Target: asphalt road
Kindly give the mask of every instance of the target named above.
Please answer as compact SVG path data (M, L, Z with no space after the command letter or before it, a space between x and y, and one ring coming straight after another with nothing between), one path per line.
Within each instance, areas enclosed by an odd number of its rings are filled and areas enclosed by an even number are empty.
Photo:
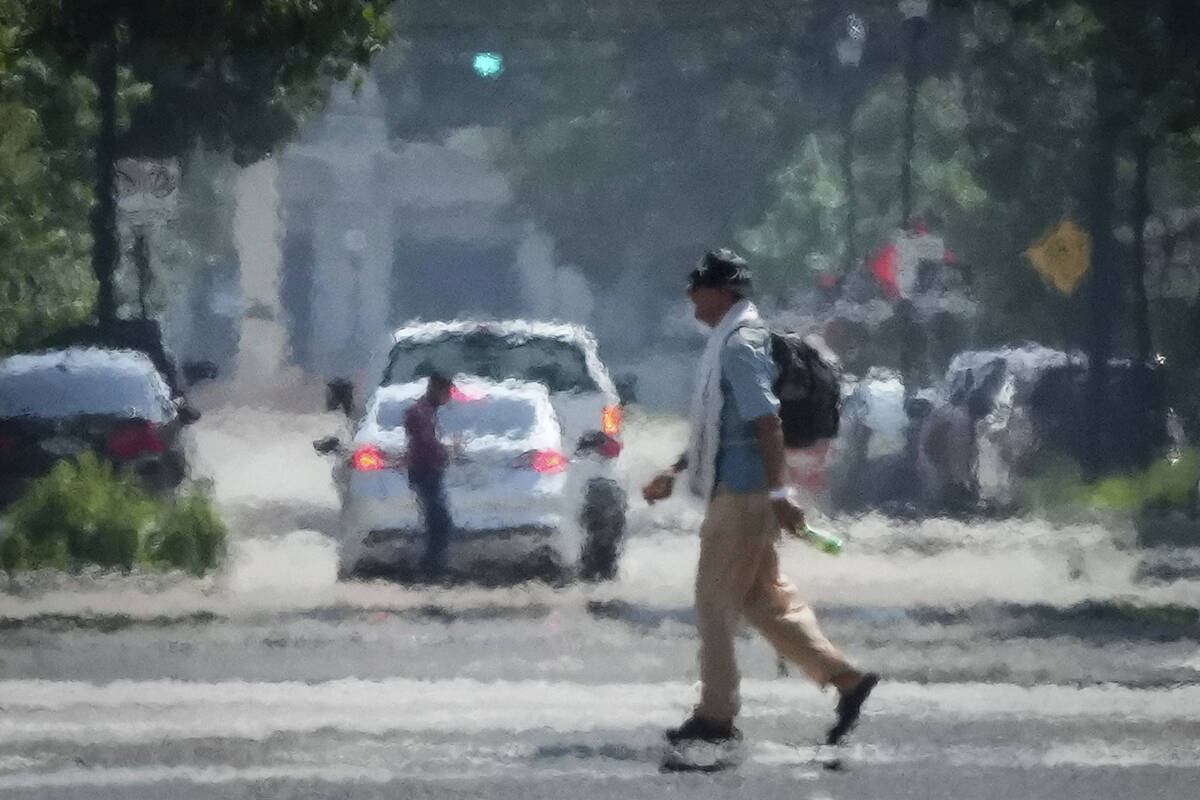
M1200 781L1200 592L1195 581L1151 579L1145 563L1163 555L1132 549L1119 522L1056 527L1033 521L968 526L945 520L901 524L875 517L831 522L848 539L846 554L832 559L795 542L783 548L786 568L816 607L829 636L854 659L885 673L860 727L842 748L818 747L836 699L793 672L782 676L772 651L748 630L740 641L746 742L739 767L714 775L663 774L661 729L682 720L696 696L695 642L689 600L699 510L683 499L631 511L631 535L618 580L605 585L423 588L335 580L333 545L322 533L337 520L327 465L305 448L337 420L241 410L211 413L196 429L200 458L235 529L230 564L220 574L199 580L173 576L35 576L8 583L0 597L0 798L546 797L1029 798L1194 798ZM680 428L631 428L624 468L633 486L680 446Z

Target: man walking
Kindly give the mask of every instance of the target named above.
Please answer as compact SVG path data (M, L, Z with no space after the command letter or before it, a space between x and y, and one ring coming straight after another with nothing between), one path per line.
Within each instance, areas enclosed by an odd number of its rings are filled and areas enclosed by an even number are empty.
M435 372L428 379L426 391L404 414L404 423L408 441L407 459L409 471L409 484L417 496L426 530L426 549L420 564L421 573L428 579L437 579L445 570L445 554L452 525L444 489L444 475L449 459L447 449L438 436L437 415L438 409L450 400L453 385L450 379Z
M693 741L720 742L741 737L734 723L740 704L733 638L742 616L749 620L783 656L795 663L820 685L833 684L839 691L836 722L827 733L827 743L836 744L856 722L862 705L880 678L852 667L820 631L812 608L796 599L795 590L779 572L776 544L781 529L794 530L804 526L804 511L793 502L785 478L787 469L778 401L771 390L778 372L770 353L769 331L748 298L752 280L746 261L727 249L707 253L689 277L688 292L697 319L713 329L701 360L691 412L691 437L687 453L670 469L658 474L642 491L650 504L671 495L676 475L687 468L689 490L707 501L695 587L695 614L700 643L701 700L692 714L681 726L666 733L673 745Z

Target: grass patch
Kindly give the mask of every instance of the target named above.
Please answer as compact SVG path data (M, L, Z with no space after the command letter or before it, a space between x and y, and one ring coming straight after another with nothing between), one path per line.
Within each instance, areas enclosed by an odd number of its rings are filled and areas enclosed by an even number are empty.
M1194 509L1200 476L1200 450L1188 448L1158 460L1145 469L1090 482L1086 481L1079 464L1067 456L1056 453L1042 454L1027 475L1013 479L1014 499L1018 507L1043 514L1051 519L1068 519L1078 517L1093 509L1131 514L1157 510L1175 510L1190 512Z

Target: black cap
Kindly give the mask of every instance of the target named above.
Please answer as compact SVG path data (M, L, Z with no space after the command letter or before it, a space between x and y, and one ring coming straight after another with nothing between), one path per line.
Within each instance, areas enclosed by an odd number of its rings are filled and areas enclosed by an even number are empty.
M728 249L721 249L705 253L698 267L688 275L688 289L707 288L728 288L741 293L746 293L751 289L752 283L751 271L747 262L739 255Z

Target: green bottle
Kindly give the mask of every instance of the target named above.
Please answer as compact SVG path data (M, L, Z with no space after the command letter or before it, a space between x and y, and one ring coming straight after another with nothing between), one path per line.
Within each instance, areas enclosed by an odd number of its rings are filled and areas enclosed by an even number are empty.
M806 524L799 533L807 542L819 550L831 555L841 554L843 543L841 539L830 533L812 528Z

